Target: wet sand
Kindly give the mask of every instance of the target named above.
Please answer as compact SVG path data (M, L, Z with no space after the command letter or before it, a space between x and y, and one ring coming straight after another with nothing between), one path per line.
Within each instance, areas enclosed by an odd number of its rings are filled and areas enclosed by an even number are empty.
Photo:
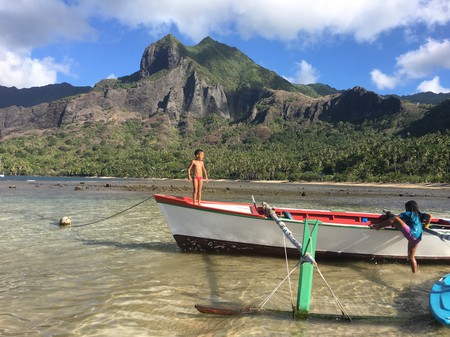
M203 200L214 200L250 202L252 194L258 204L264 201L272 205L300 208L311 208L339 210L381 212L384 208L397 212L403 211L404 203L409 200L414 199L419 203L422 211L426 211L438 216L447 218L450 214L450 184L389 184L349 183L323 183L267 181L245 181L213 180L203 185ZM160 180L152 179L145 182L111 184L112 189L125 189L135 191L146 191L154 193L191 196L192 190L191 183L186 180Z
M211 180L203 185L203 199L212 200L227 196L232 197L233 195L248 196L253 195L259 199L264 198L277 199L318 199L332 197L363 198L399 198L403 199L414 198L433 198L448 199L450 205L450 184L392 184L358 183L304 182L272 181L215 180ZM192 191L192 184L186 179L149 179L93 178L52 178L48 180L41 178L24 180L4 178L0 180L0 190L7 188L25 189L30 188L71 188L77 191L92 189L126 190L131 191L181 195L190 195Z

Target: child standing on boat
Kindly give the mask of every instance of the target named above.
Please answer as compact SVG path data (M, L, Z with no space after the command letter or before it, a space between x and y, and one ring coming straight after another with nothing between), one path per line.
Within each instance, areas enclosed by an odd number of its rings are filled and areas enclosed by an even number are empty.
M428 226L432 217L430 215L419 211L418 205L414 200L410 200L405 205L405 212L404 212L397 216L393 215L382 223L371 225L372 228L379 230L390 225L401 231L402 233L408 241L408 258L413 273L417 272L417 264L415 254L418 246L422 238L422 226Z
M202 188L203 184L203 173L205 177L207 183L208 181L208 177L206 169L203 161L204 155L204 151L200 149L196 149L194 155L195 153L195 159L191 161L191 162L187 170L188 176L188 180L193 182L193 197L192 195L193 204L197 204L200 205L201 201ZM193 169L193 178L191 175L191 169Z

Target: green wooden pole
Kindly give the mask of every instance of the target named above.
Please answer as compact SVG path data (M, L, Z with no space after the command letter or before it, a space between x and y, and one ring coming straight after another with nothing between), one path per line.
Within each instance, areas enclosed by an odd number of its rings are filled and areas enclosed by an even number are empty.
M314 265L306 261L301 263L298 290L297 304L294 313L296 318L306 319L309 315L312 286ZM308 252L314 259L317 240L318 225L319 221L316 220L312 229L310 231L308 220L305 220L302 245L302 257Z

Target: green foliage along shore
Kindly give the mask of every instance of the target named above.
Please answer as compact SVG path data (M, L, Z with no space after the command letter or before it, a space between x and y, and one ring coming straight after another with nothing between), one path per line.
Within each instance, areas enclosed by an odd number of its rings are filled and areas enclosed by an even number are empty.
M195 129L187 131L160 121L150 127L137 120L130 120L123 124L92 123L75 130L68 127L39 136L27 136L6 140L0 143L1 171L8 175L96 176L172 178L185 178L187 166L196 148L202 148L205 152L205 163L211 179L369 182L436 182L450 183L450 134L433 133L418 137L402 137L377 131L369 126L359 126L343 123L333 126L324 122L307 127L298 123L290 123L279 119L268 125L252 125L241 123L230 124L224 119L214 116L195 120Z

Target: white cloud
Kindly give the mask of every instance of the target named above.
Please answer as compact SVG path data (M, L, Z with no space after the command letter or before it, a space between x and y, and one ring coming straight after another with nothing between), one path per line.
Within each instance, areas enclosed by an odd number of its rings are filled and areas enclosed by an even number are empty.
M56 0L21 0L17 1L0 1L0 85L20 88L44 85L57 82L58 73L70 74L70 62L58 63L50 55L39 58L32 57L32 51L39 47L43 47L56 42L90 40L96 37L95 29L91 28L87 19L81 8L67 5L62 1Z
M294 78L290 78L290 77L287 78L290 82L298 84L308 84L317 83L319 76L317 70L311 65L304 60L301 61L301 62L297 64L299 68Z
M450 92L450 88L446 88L441 86L439 76L435 76L432 80L426 81L421 82L417 89L420 92L427 92L429 91L435 93L448 93Z
M368 0L342 0L338 1L320 0L239 0L191 0L187 1L175 0L158 1L130 0L126 1L118 0L79 0L80 7L89 12L95 11L106 18L113 18L130 27L146 27L152 32L157 32L172 26L176 27L183 34L197 41L210 34L224 35L232 33L244 37L259 36L270 39L280 39L285 41L296 40L300 37L309 40L311 36L334 35L350 35L359 41L373 41L382 33L397 28L406 28L412 24L422 23L430 27L439 24L444 24L450 20L450 9L446 0L391 0L387 2Z
M113 22L131 29L145 29L154 36L159 36L175 28L182 34L196 42L208 35L226 36L231 35L247 38L256 36L268 39L278 39L286 42L299 44L319 43L326 38L350 37L358 41L374 41L382 34L398 28L406 30L419 24L431 29L436 26L446 24L450 21L450 7L447 0L391 0L387 1L359 0L341 0L337 1L323 0L178 0L168 0L162 1L148 0L0 0L0 50L7 51L18 57L22 57L19 68L3 59L3 69L13 72L4 77L23 79L15 84L27 86L26 79L33 81L30 71L37 72L40 78L55 82L60 67L65 68L44 56L40 59L30 57L35 49L62 42L85 41L94 42L99 33L95 29L103 23ZM405 56L397 62L404 71L403 76L413 76L420 66L416 67L411 59L419 60L416 55Z
M396 68L398 69L391 75L387 75L375 68L371 73L372 82L376 85L378 89L394 89L399 83L414 79L420 79L431 75L437 71L443 69L450 69L450 40L446 39L442 41L438 41L433 39L428 39L426 43L420 46L418 49L410 51L397 57ZM433 88L433 90L425 90L435 92L440 89L439 80L439 76L430 81L425 81L417 88L421 90L424 88Z
M399 56L397 59L397 65L401 74L409 78L422 78L431 74L435 70L441 68L450 69L450 40L446 39L442 41L437 41L433 39L429 39L426 43L420 46L419 49L411 51Z
M392 89L396 87L400 79L396 76L390 76L383 73L379 70L375 69L370 73L372 82L376 85L377 88L381 90L384 89Z
M89 24L87 13L77 6L70 6L59 0L22 0L8 1L2 0L0 6L0 46L6 47L11 50L30 50L37 47L45 46L53 42L70 41L82 41L91 39L96 37L95 30Z
M0 85L10 87L14 86L18 88L21 88L37 86L42 86L47 84L56 82L58 72L69 74L70 70L70 66L67 64L57 64L50 56L42 59L36 59L27 54L16 53L9 51L0 51L0 79Z

